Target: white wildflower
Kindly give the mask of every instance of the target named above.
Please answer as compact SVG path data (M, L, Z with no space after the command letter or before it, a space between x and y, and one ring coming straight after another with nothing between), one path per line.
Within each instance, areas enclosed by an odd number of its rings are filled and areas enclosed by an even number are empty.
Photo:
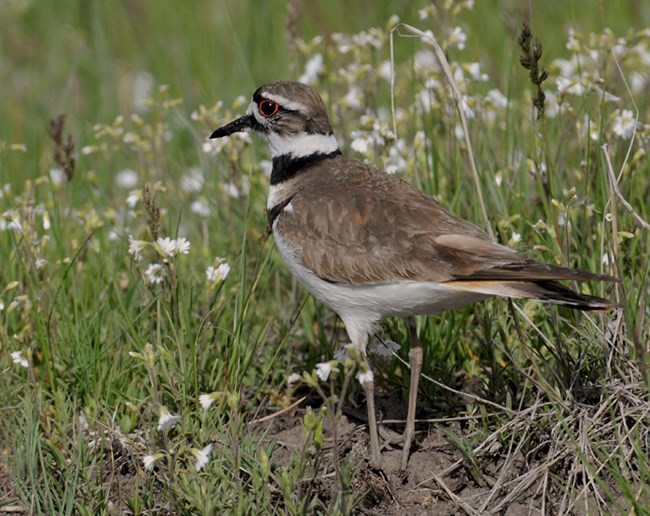
M116 174L115 178L115 182L119 188L132 189L136 187L138 183L138 176L137 172L131 169L124 169Z
M463 66L467 71L472 79L477 82L481 81L484 82L489 80L489 76L481 71L481 64L478 62L471 62L473 63L468 63Z
M305 66L305 72L298 78L298 82L306 84L312 84L317 80L318 76L323 70L323 57L321 53L317 53L308 60Z
M213 393L207 394L203 394L199 396L199 401L203 409L207 410L212 404L216 399L218 395L218 393L214 392Z
M558 93L567 93L575 95L580 96L584 95L585 89L583 85L579 81L559 76L556 80L556 85Z
M337 350L333 355L334 359L337 361L342 362L346 361L349 357L347 346Z
M636 128L636 120L632 111L630 110L624 110L614 119L613 131L619 138L624 139L628 139L632 137Z
M452 29L448 39L448 43L451 48L456 48L462 51L465 47L465 44L467 40L467 36L461 27L457 26Z
M514 246L515 245L521 241L521 234L518 233L513 231L508 243L510 246Z
M49 214L47 210L43 210L42 215L42 226L44 230L49 230L51 227L51 222Z
M365 367L365 372L363 367L358 370L356 377L360 384L362 385L368 382L372 382L374 380L374 376L371 370L366 366Z
M434 52L428 49L423 49L425 50L420 50L415 53L413 59L415 69L425 72L427 74L434 73L438 73L440 70L440 64L437 57Z
M146 242L139 240L135 240L132 235L128 235L129 242L129 246L128 253L137 261L142 261L142 252L145 246L146 246Z
M148 111L150 106L149 100L151 96L151 92L154 85L154 77L148 71L136 70L130 74L132 94L132 107L134 111L142 113Z
M174 425L180 421L180 416L176 415L170 413L166 407L161 406L160 410L160 414L157 429L158 431L162 431Z
M341 100L341 104L346 107L353 110L360 110L363 106L363 91L357 86L353 85L345 96Z
M611 252L604 252L606 253L602 254L601 261L602 265L606 267L615 265L616 260L614 254Z
M400 345L396 342L392 340L388 339L389 340L381 340L378 345L376 349L376 354L383 357L390 357L395 352L399 351Z
M224 258L217 257L214 261L212 266L209 266L206 270L206 278L210 283L216 284L224 280L227 276L230 270L230 266Z
M384 161L384 167L386 172L390 174L401 173L406 170L407 163L400 152L399 147L401 147L400 142L397 142L397 145L391 146L388 153L388 157Z
M316 372L319 379L324 382L328 379L330 374L334 368L332 366L332 362L325 362L316 364Z
M133 209L142 198L142 194L141 190L132 190L127 197L126 202L128 207Z
M230 197L234 199L238 199L241 197L241 193L239 189L234 183L230 182L226 182L221 185L223 191Z
M145 276L147 280L150 284L157 284L162 282L165 276L165 270L161 264L150 264L145 271Z
M21 351L11 352L11 356L14 364L16 364L26 368L29 367L29 361L23 356L23 352Z
M186 170L181 178L180 182L180 186L183 191L188 193L197 192L201 191L204 185L205 181L204 174L200 167L196 166L192 166Z
M192 452L196 460L195 469L198 473L208 462L210 454L212 450L212 444L208 444L207 446L200 450L196 449L192 449Z
M146 471L153 471L155 464L155 463L159 458L159 454L154 454L156 455L145 455L143 458L143 464Z
M189 254L191 242L184 237L180 237L174 241L174 252L176 255L185 254Z
M156 241L158 251L161 256L166 257L166 256L170 257L174 255L176 250L176 241L168 237L158 238Z
M366 154L368 151L371 141L372 143L372 138L368 136L364 137L360 135L353 139L350 145L353 150L362 154ZM362 134L360 131L355 131L355 133Z
M299 373L293 373L288 376L287 381L288 386L291 386L301 381L302 377Z
M496 89L491 89L488 93L486 99L495 107L503 109L507 108L508 101L504 94L500 90Z
M52 168L54 169L50 169L49 174L50 182L54 185L58 185L62 184L65 178L65 174L62 170L57 168Z
M206 200L202 199L197 199L191 203L190 208L191 212L202 217L207 218L211 213L209 204Z

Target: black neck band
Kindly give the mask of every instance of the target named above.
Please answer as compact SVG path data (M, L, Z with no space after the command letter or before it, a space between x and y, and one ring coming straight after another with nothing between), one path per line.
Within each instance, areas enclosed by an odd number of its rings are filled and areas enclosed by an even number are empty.
M300 157L296 157L291 154L284 154L280 156L274 157L272 162L273 166L270 181L270 185L276 185L298 174L307 169L312 165L334 157L340 155L342 151L338 150L328 153L316 153L309 155Z

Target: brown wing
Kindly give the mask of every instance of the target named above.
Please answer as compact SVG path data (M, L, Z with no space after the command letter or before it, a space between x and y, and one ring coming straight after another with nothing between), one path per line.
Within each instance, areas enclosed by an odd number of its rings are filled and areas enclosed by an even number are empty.
M361 284L383 283L407 280L434 281L448 281L459 275L469 275L483 269L488 263L505 265L523 261L513 252L490 242L486 234L474 225L450 214L430 197L401 180L353 160L340 156L329 162L328 173L314 168L300 177L300 188L291 195L292 212L284 212L278 219L277 226L285 243L296 249L305 265L323 279L334 282ZM450 235L459 235L456 241Z
M612 279L585 272L539 263L495 243L478 227L449 213L432 198L400 179L340 155L328 163L328 171L313 169L300 178L300 188L291 195L292 212L284 212L278 219L278 228L285 243L295 249L305 266L322 278L332 282L352 284L374 284L409 280L422 281L479 281L502 280L537 281L567 279Z

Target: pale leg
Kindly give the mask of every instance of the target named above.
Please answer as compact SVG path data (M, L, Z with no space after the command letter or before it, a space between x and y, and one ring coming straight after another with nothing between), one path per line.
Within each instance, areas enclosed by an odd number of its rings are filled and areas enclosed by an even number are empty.
M375 468L381 469L381 456L379 444L375 405L374 392L374 380L369 380L362 383L366 396L369 432L370 436L371 458L370 465Z
M423 360L423 351L418 337L414 319L408 319L408 324L411 338L410 339L411 348L409 352L410 370L410 383L406 424L404 432L404 444L400 469L404 471L407 466L410 453L410 449L415 429L415 416L419 381L421 373Z

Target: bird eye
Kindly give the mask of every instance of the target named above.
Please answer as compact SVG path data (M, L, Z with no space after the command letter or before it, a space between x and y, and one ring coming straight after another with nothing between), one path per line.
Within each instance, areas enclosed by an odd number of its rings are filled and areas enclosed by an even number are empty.
M261 115L267 118L271 117L277 113L280 107L278 103L268 100L262 100L259 104L259 111Z

